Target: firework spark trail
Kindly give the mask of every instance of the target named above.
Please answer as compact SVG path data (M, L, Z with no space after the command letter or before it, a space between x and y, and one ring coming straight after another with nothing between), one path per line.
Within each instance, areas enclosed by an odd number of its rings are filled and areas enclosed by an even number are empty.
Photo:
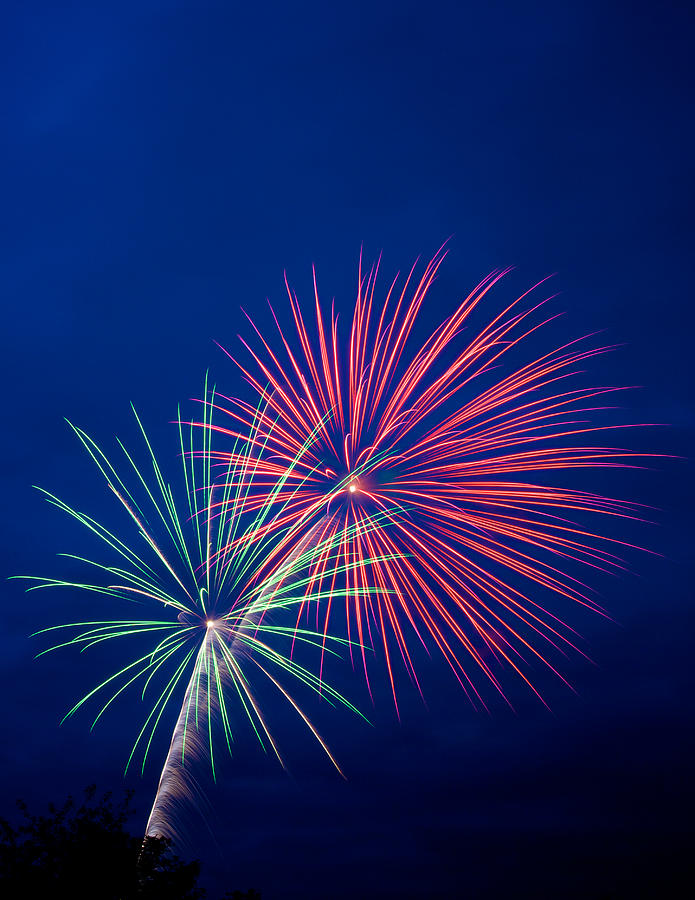
M199 680L198 669L207 667L207 646L212 630L216 630L222 624L209 620L208 630L195 662L194 668L185 692L178 718L173 731L171 741L145 831L146 836L163 837L170 833L171 822L182 796L197 796L202 802L203 796L194 776L192 766L185 766L186 746L188 741L188 755L194 759L204 754L205 745L200 736L200 727L192 730L186 726L192 715L198 720L198 712L207 710L208 704L215 701L209 698L205 679ZM291 573L291 566L307 551L319 544L319 533L328 517L324 517L321 521L315 524L306 535L299 540L295 548L285 559L283 564ZM266 613L271 601L270 588L266 587L256 603L248 607L239 626L240 630L246 630L258 624L261 617ZM230 653L235 659L244 649L239 633L230 635L229 648ZM274 587L280 587L281 582Z
M320 677L275 646L281 641L294 648L297 642L324 652L326 636L309 628L277 621L282 613L320 602L326 597L309 571L317 558L334 575L333 593L350 575L352 564L346 562L320 520L304 537L277 523L287 500L280 496L283 480L258 503L255 465L241 447L241 441L263 442L256 425L267 417L263 404L247 435L239 440L236 454L215 483L213 476L212 428L196 429L179 419L179 437L185 490L183 503L168 483L140 419L135 415L146 449L149 476L119 440L128 465L122 475L95 442L81 429L71 426L99 470L138 542L132 542L46 491L47 500L92 532L116 561L105 562L72 554L63 555L101 575L101 580L83 582L23 575L35 584L28 590L55 587L83 591L157 611L148 617L77 622L53 626L36 633L62 636L38 656L69 645L84 650L106 642L151 639L148 649L102 681L75 704L64 718L70 717L96 696L107 697L93 721L93 727L120 695L138 683L144 700L155 694L128 758L126 773L140 751L143 772L156 731L170 709L177 709L176 721L145 834L176 837L175 805L187 796L201 797L188 763L197 756L205 756L216 778L213 730L219 730L230 754L232 743L232 700L252 727L264 751L271 750L284 765L253 688L254 676L273 685L301 718L339 772L340 768L313 724L281 682L288 676L332 705L341 705L360 715L359 710ZM215 395L205 385L204 423L210 427ZM360 525L366 533L384 527L380 516ZM346 639L330 638L331 652L349 647ZM190 428L190 443L186 446L184 423ZM176 703L184 684L182 704Z
M201 794L200 789L190 767L185 766L186 743L189 743L189 756L199 757L205 750L198 729L192 730L187 727L189 715L194 704L196 709L205 709L210 699L205 684L199 685L197 677L197 667L204 665L205 642L200 650L185 692L178 718L172 734L172 738L160 778L157 790L145 830L145 835L151 837L166 837L171 835L172 821L182 797L192 797Z
M323 537L331 522L331 517L327 514L310 528L307 533L296 538L295 546L288 555L284 557L283 568L287 567L289 575L292 566L302 557L324 544ZM259 597L257 603L247 608L241 625L245 628L258 623L267 610L266 602L270 600L270 587L266 587ZM230 649L234 652L239 648L240 638L237 634L232 641ZM279 588L282 583L282 578L274 587ZM306 564L310 565L311 561Z
M535 692L530 670L538 662L560 675L550 656L579 650L577 633L537 595L543 593L602 612L587 586L574 573L576 564L609 572L625 571L620 555L626 545L576 522L589 514L637 519L636 506L587 491L535 482L535 473L634 466L634 453L615 446L594 446L594 436L610 426L592 423L594 415L610 409L602 399L617 388L573 387L569 380L579 375L587 361L611 348L588 346L588 337L570 341L518 367L507 362L557 316L545 312L549 297L536 298L543 281L508 304L477 332L470 331L471 316L509 270L492 272L461 302L455 311L410 353L417 317L446 253L442 250L430 261L419 281L412 266L401 289L394 278L380 307L375 295L379 262L364 274L360 263L356 303L344 354L334 309L326 321L314 273L315 328L312 334L297 297L285 279L295 341L283 330L273 310L282 349L279 353L252 322L261 351L242 338L255 369L228 353L267 407L248 459L267 491L277 488L285 506L278 520L295 531L309 527L330 507L336 514L328 531L340 543L343 560L356 561L345 602L346 634L364 648L380 636L395 703L395 659L418 685L410 643L433 644L441 651L474 705L486 706L478 685L480 676L504 696L495 668L512 669ZM212 426L233 440L255 415L254 407L239 399L221 396L217 406L229 416L227 426ZM378 510L392 527L364 535L355 526ZM335 607L328 592L321 629L326 636ZM376 555L388 557L365 573L358 560ZM313 571L317 584L331 583L317 559ZM371 580L383 593L366 597L361 591ZM236 458L234 449L215 453L220 462ZM292 462L299 446L308 448L299 466ZM369 683L364 652L361 663Z

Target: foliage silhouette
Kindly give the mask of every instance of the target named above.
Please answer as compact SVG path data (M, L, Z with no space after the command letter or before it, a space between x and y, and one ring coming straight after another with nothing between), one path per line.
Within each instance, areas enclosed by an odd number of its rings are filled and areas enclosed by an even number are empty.
M170 842L164 839L148 838L144 845L141 839L129 833L126 826L133 813L130 792L117 804L109 792L97 799L95 785L85 789L85 800L79 807L71 796L61 807L50 804L48 815L37 816L30 813L26 804L17 801L24 820L16 827L0 817L0 894L8 900L21 897L46 897L64 894L75 900L102 898L106 900L129 900L136 897L151 900L200 900L206 893L196 885L201 865L197 862L185 863L172 852Z

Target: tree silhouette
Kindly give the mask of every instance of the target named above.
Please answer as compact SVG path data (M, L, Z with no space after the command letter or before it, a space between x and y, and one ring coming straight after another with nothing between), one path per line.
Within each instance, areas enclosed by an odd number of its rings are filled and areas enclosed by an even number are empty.
M130 792L117 804L109 792L97 800L95 785L85 790L85 800L79 807L71 796L60 808L51 804L48 815L37 816L30 813L25 803L17 802L24 819L17 827L0 817L0 893L4 898L70 896L71 900L93 900L97 897L106 900L130 900L137 897L152 900L193 900L204 897L204 891L196 886L200 868L198 862L185 863L172 852L170 842L164 839L148 838L145 844L127 831L126 824L133 814Z

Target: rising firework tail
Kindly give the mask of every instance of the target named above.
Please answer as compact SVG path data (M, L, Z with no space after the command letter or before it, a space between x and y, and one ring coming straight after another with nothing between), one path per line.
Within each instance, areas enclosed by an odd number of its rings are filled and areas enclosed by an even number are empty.
M238 437L232 455L217 474L212 445L212 417L216 397L206 384L202 430L178 421L183 492L179 492L168 481L139 416L133 411L146 449L144 466L119 440L126 470L119 469L84 430L71 426L101 474L117 506L124 512L131 535L124 536L44 490L47 500L98 537L111 561L61 554L99 574L99 580L76 581L30 576L33 590L58 587L101 595L136 608L139 615L128 618L66 623L42 629L36 634L59 637L38 656L67 646L86 650L114 641L149 640L149 646L86 693L66 714L68 719L90 701L103 698L91 727L127 689L138 684L149 709L129 755L126 772L139 753L143 772L155 734L172 709L179 711L146 830L147 836L175 837L175 811L184 796L200 797L190 762L201 756L207 758L214 778L216 771L215 733L219 732L230 754L239 712L250 723L262 747L282 759L253 685L258 678L273 686L296 711L336 767L341 771L329 748L285 684L287 679L304 685L327 702L362 715L343 695L294 657L298 643L337 653L350 645L346 638L333 637L281 620L293 609L326 602L343 583L352 591L351 571L366 561L347 561L327 515L294 538L288 526L287 508L302 480L289 487L289 475L258 495L258 465L248 450L273 440L265 401L251 418L248 435ZM312 576L317 560L334 581L329 592ZM370 531L385 527L382 515L350 527ZM302 468L302 448L291 463ZM377 595L377 587L366 587L369 596Z
M473 315L510 270L490 273L425 340L415 338L419 315L446 254L442 247L417 278L415 264L400 286L397 275L380 300L377 293L378 262L365 273L360 260L354 313L343 345L334 308L326 315L314 275L313 315L307 316L285 278L291 322L287 330L271 307L277 330L275 338L267 337L250 317L256 342L241 337L251 364L224 348L263 403L262 411L242 399L218 396L216 404L228 421L209 425L233 442L255 422L255 438L240 450L233 443L215 451L217 461L253 468L258 484L283 507L273 523L298 534L331 514L324 529L345 560L382 560L352 568L344 601L344 633L361 648L381 646L397 707L396 660L419 688L412 642L439 649L474 705L487 706L481 684L488 684L506 700L501 671L515 672L544 703L531 672L540 663L565 680L552 658L580 649L577 634L556 608L568 602L605 614L576 568L624 572L623 553L628 544L581 523L588 516L639 518L637 505L588 491L545 483L550 475L566 480L568 469L595 470L634 466L636 454L624 448L595 445L595 436L610 426L594 423L605 396L621 388L578 387L571 383L589 360L611 348L593 345L592 336L568 341L518 365L511 361L558 316L547 312L546 279L512 301L477 330L472 330ZM311 568L312 580L329 591L318 627L328 640L337 606L331 591L332 575L318 556ZM391 527L362 532L359 527L378 511ZM357 651L369 685L367 652Z

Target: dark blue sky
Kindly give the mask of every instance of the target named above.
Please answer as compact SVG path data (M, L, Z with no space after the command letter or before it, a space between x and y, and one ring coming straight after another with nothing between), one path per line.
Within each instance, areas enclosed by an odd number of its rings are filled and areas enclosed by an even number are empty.
M212 340L231 345L246 327L239 307L259 311L266 296L282 304L282 269L305 298L314 261L324 290L346 314L351 310L360 244L369 259L383 249L386 273L405 268L452 236L451 251L423 317L432 326L492 267L517 265L508 291L518 291L554 271L567 337L598 328L625 347L597 366L596 380L644 386L624 400L628 420L670 424L629 438L635 447L687 457L692 445L692 21L683 4L595 3L271 3L248 9L232 3L139 2L12 4L3 21L2 79L3 365L4 400L2 564L3 572L56 572L55 551L77 549L63 521L30 490L33 482L105 511L94 474L61 418L67 416L100 438L134 435L127 402L133 401L164 443L177 402L197 394L206 367L229 394L238 389L235 374ZM629 561L637 575L596 584L618 625L587 615L580 625L597 667L574 660L564 669L579 695L544 682L553 715L511 685L517 716L498 708L490 718L473 712L440 664L421 659L428 709L405 690L403 721L396 722L384 688L369 726L319 712L319 723L350 778L340 783L301 733L284 738L294 778L260 757L250 738L211 796L220 851L194 834L191 848L217 887L259 887L265 900L371 898L656 896L655 879L665 864L681 870L691 817L691 468L687 461L662 462L646 473L625 473L600 487L660 508L657 528L642 529L638 538L664 558L635 554ZM87 715L58 730L57 721L80 690L96 679L95 659L68 653L35 663L29 631L70 617L67 597L25 597L17 582L4 585L0 664L5 688L1 795L45 802L92 783L115 789L141 709L133 698L90 734ZM159 772L153 763L144 780L127 778L144 816ZM356 678L353 697L366 702Z

